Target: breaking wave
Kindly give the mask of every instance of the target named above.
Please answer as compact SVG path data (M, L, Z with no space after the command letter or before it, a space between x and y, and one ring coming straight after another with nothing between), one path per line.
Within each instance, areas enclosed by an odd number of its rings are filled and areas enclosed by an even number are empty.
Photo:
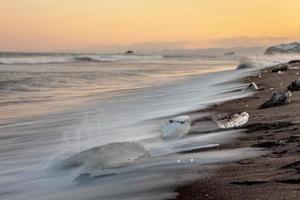
M72 57L68 56L28 56L24 57L0 57L0 64L5 65L9 65L28 64L49 64L62 63L71 62L73 61Z
M13 55L0 55L0 64L5 65L15 65L26 64L30 65L35 64L57 64L61 63L80 62L106 62L125 61L129 61L133 60L135 61L142 60L146 60L161 59L164 57L157 55L120 55L116 54L116 55L91 54L87 54L61 55L47 55L43 56L31 54L32 55L22 55L17 54Z
M14 80L8 79L5 80L6 73L4 73L0 75L0 92L22 92L39 91L51 88L61 87L63 86L63 82L56 77L36 77L34 76L21 78L17 78Z

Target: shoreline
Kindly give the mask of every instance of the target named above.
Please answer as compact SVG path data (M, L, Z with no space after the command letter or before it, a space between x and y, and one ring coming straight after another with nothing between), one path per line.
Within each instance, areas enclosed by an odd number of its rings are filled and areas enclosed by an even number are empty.
M217 107L212 107L208 110L216 114L224 113L247 112L250 114L250 119L240 137L228 144L222 146L217 149L232 149L242 147L262 148L268 151L267 154L251 159L225 164L210 177L184 186L179 187L175 190L178 194L176 200L196 200L200 199L217 200L234 200L247 199L252 200L261 199L263 200L268 199L272 200L277 199L296 199L300 198L300 91L293 93L291 104L263 109L259 109L259 106L269 99L273 91L284 92L293 80L300 78L300 62L292 64L296 69L292 69L278 73L272 71L276 66L263 69L260 70L261 76L252 76L242 79L242 82L249 83L254 82L262 89L251 96L222 103Z

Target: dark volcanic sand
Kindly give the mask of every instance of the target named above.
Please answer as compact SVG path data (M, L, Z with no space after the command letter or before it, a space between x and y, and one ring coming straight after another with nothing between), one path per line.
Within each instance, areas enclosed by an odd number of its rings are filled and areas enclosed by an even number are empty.
M176 200L263 200L293 200L300 199L300 91L293 93L293 101L291 104L265 109L258 109L260 105L270 98L272 91L286 91L287 86L294 80L300 78L300 69L296 69L286 71L281 74L272 72L271 69L264 69L262 73L261 77L256 76L245 78L244 82L254 82L265 89L250 97L223 103L218 110L224 113L247 111L250 115L250 120L242 137L233 142L222 147L223 148L250 147L263 147L270 151L267 154L253 159L227 164L216 172L212 177L184 186L180 187L176 190L179 194ZM300 62L297 66L300 68Z

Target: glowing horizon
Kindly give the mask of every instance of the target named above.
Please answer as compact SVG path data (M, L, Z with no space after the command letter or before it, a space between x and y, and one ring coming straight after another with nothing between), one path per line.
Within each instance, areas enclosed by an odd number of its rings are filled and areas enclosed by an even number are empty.
M300 2L296 0L253 0L249 1L231 0L150 0L146 2L139 0L71 0L67 1L59 0L9 0L0 3L0 19L2 27L0 31L0 51L13 51L80 49L86 49L104 45L123 45L148 42L167 43L180 43L187 47L204 47L262 45L266 45L279 42L291 42L300 38L300 15L296 12L300 11Z

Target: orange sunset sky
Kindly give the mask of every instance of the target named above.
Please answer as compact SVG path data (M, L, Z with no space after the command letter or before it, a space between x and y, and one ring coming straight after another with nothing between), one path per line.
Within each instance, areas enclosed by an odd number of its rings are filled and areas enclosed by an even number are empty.
M300 38L300 0L295 0L0 0L0 51L36 51L75 50L94 48L100 48L105 45L124 45L151 42L156 42L162 44L179 44L183 47L189 47L194 48L199 47L240 46L267 45L282 42L292 42Z

